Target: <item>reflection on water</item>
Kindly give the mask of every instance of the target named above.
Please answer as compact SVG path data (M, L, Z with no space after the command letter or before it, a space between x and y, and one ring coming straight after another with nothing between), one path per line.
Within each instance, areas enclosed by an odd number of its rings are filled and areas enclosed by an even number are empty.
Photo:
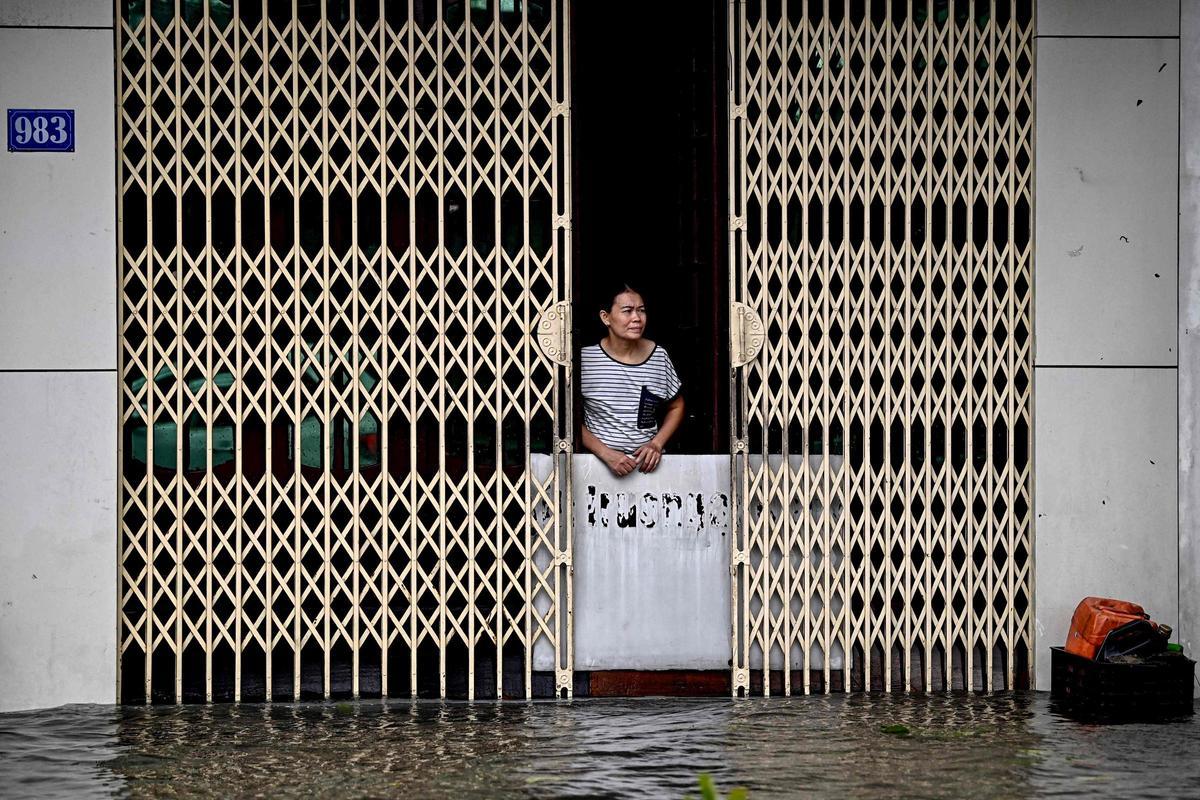
M696 774L711 771L720 787L748 786L752 798L790 796L1022 797L1080 793L1112 797L1200 794L1200 721L1196 718L1164 725L1086 726L1053 715L1046 695L860 695L758 700L666 699L481 704L393 701L329 704L156 707L69 706L50 710L0 714L0 794L7 796L133 797L346 795L437 798L482 797L677 797L696 791ZM885 734L885 725L906 725L908 735Z

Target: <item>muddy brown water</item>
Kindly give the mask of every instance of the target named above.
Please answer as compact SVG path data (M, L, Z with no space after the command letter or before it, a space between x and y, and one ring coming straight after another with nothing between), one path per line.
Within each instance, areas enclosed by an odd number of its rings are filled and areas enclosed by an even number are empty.
M466 703L396 700L306 704L127 707L77 705L0 715L0 797L410 797L414 798L677 797L697 793L697 774L709 771L722 790L745 785L751 797L1192 797L1200 796L1200 716L1163 724L1085 725L1057 715L1043 693L989 695L844 695L741 700L659 699Z

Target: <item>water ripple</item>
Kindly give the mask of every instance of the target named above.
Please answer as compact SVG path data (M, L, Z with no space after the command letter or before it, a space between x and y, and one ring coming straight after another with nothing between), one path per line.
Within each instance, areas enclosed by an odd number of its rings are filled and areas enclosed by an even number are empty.
M1055 715L1042 694L1000 695L850 695L742 700L665 699L473 704L419 701L124 708L80 705L0 715L0 793L8 797L292 797L313 796L454 798L471 797L676 797L696 792L696 774L710 771L721 788L745 785L753 798L894 796L1008 798L1088 794L1099 797L1200 796L1200 723L1197 718L1163 725L1085 726ZM904 726L908 734L885 733L883 726Z

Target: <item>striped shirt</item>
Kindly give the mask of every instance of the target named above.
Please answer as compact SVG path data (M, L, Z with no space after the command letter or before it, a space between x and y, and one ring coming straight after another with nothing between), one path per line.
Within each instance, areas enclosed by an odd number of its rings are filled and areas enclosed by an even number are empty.
M584 423L594 436L610 447L630 454L653 438L658 431L656 412L680 393L681 383L667 351L656 345L649 356L639 364L628 364L615 360L599 344L581 348L581 388L584 404Z

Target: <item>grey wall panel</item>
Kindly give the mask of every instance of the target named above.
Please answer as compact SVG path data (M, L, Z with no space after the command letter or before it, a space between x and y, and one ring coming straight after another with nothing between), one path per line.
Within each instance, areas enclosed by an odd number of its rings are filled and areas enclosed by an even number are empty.
M69 702L111 703L115 700L116 584L116 374L111 372L58 374L34 373L0 373L0 504L0 676L0 711L53 706Z
M1051 39L1038 41L1036 255L1035 284L1037 365L1175 365L1178 111L1178 42L1174 40Z
M74 108L76 120L76 153L12 153L1 150L0 154L0 269L0 369L114 369L116 365L116 289L113 83L113 40L110 31L12 29L0 29L0 108Z
M39 26L66 26L113 27L114 3L109 0L0 0L0 25Z
M1179 32L1179 0L1041 0L1037 4L1037 27L1039 36L1176 36Z
M1064 643L1071 616L1077 601L1092 594L1140 602L1156 620L1177 625L1177 525L1175 369L1038 369L1035 397L1035 439L1036 443L1035 496L1036 531L1035 580L1037 689L1049 689L1049 647Z
M1180 215L1179 389L1180 583L1180 629L1178 639L1193 656L1200 650L1200 301L1200 0L1184 0L1182 10L1181 65L1181 92Z

